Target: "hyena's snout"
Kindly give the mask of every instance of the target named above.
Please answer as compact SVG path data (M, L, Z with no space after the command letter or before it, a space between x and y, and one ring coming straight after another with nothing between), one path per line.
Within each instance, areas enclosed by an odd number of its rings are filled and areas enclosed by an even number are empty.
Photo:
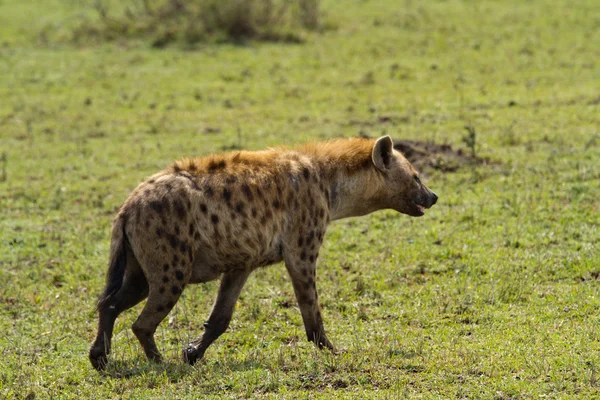
M428 204L427 208L430 208L437 203L438 197L436 193L430 190L430 192Z
M438 197L435 193L427 188L423 188L425 189L418 192L411 200L407 213L409 215L417 217L424 215L426 209L430 208L437 203Z

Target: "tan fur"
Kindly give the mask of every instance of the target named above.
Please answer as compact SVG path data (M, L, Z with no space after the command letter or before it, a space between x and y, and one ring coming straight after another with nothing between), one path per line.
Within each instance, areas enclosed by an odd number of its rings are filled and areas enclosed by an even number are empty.
M256 268L284 261L293 283L308 338L320 347L333 348L326 336L317 299L315 281L316 261L328 223L335 219L366 214L387 207L415 216L435 203L437 197L416 179L416 172L403 156L392 149L389 137L377 139L342 139L329 142L308 144L289 149L283 147L256 152L241 151L195 159L183 159L139 185L120 209L114 226L107 286L98 307L100 313L98 335L90 351L90 360L97 369L106 364L114 322L119 313L147 297L148 301L132 328L150 359L161 360L153 338L157 326L173 307L187 284L205 282L222 277L221 286L204 334L184 351L184 358L191 363L202 357L208 346L227 328L240 292L249 274Z

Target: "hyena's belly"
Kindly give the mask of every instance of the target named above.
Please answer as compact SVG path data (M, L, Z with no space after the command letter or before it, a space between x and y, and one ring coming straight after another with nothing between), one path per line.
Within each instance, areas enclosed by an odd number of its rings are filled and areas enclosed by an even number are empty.
M219 278L221 274L232 271L239 270L253 269L283 261L283 248L281 235L276 235L269 239L263 234L256 233L254 237L239 235L222 238L216 247L213 240L208 242L203 240L198 244L195 250L191 283L207 282Z

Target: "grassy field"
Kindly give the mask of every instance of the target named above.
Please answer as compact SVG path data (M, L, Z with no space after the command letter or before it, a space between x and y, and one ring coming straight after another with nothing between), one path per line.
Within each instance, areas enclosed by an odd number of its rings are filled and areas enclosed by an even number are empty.
M177 46L155 51L142 42L72 44L50 40L45 32L68 29L82 11L79 1L0 0L0 398L478 398L491 399L596 397L600 389L600 26L600 3L593 0L479 1L435 0L426 2L358 0L326 1L322 8L336 29L308 36L305 44L265 43L206 45L190 52ZM330 226L318 264L318 285L328 337L347 352L338 356L316 350L305 338L300 315L283 264L257 271L245 286L230 328L207 352L205 360L193 367L182 364L179 353L188 340L200 334L216 293L217 283L191 286L157 332L158 344L168 361L161 365L148 363L130 328L141 308L129 310L117 321L111 363L106 373L95 372L86 356L96 328L95 301L102 288L107 264L110 224L117 208L139 182L181 156L197 156L235 148L259 149L268 146L344 136L391 134L395 137L464 146L465 125L475 129L477 155L491 159L490 165L465 166L454 174L426 170L427 183L440 197L438 204L419 220L387 211L361 218L338 221Z

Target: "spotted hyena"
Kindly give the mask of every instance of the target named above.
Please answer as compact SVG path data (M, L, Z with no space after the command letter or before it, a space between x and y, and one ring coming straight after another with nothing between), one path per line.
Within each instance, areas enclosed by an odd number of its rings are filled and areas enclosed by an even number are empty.
M363 215L382 209L392 209L411 216L420 216L437 201L437 196L421 182L417 172L401 153L394 150L391 138L387 136L378 139L341 139L323 143L307 144L293 149L279 148L255 152L242 151L196 159L181 160L139 185L122 206L113 224L106 286L98 302L99 320L97 336L89 352L90 361L95 368L102 369L107 362L115 320L120 313L148 297L144 308L132 327L148 358L157 361L162 360L154 339L155 329L175 305L186 285L221 279L218 295L202 336L187 346L182 353L185 361L191 364L202 358L206 350L228 327L240 292L251 272L257 268L283 261L291 278L308 339L320 348L335 349L326 335L317 299L315 265L329 221Z

